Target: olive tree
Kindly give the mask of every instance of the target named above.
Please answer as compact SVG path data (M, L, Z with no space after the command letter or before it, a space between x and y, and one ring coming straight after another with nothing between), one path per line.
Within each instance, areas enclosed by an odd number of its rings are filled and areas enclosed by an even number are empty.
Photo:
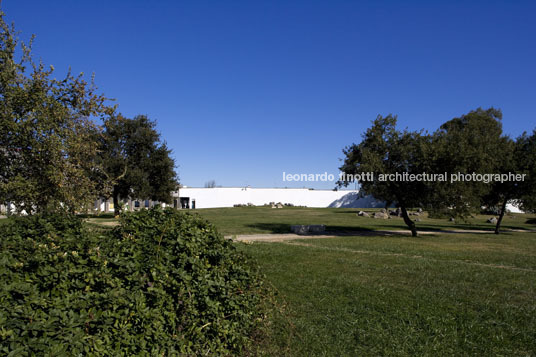
M345 177L354 177L369 173L374 173L374 180L368 181L364 180L360 182L361 191L365 194L371 195L382 201L395 203L401 210L404 221L410 230L413 236L417 236L417 229L415 223L408 215L408 208L413 207L421 207L427 205L431 190L430 183L423 180L400 180L384 179L392 175L401 174L405 172L409 174L420 174L427 171L431 149L431 138L428 134L420 132L401 131L396 129L397 116L389 115L385 117L378 116L371 126L364 134L361 142L345 148L343 152L345 156L344 163L340 168ZM348 185L350 181L340 181L338 185Z
M42 62L35 62L32 57L31 46L33 38L27 46L20 40L14 26L6 23L4 13L0 13L0 201L13 203L19 212L24 210L28 213L52 210L65 210L74 211L83 209L95 197L97 184L91 179L90 173L98 171L94 160L97 150L95 135L98 130L92 119L114 110L105 106L106 98L97 93L92 80L89 84L82 74L75 76L69 72L63 79L53 78L54 68L45 66Z

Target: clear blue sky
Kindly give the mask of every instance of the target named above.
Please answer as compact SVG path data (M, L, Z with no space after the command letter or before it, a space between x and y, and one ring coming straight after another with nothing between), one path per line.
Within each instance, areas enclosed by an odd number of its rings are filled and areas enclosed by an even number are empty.
M211 179L224 186L297 187L333 188L333 183L305 183L283 182L281 173L338 173L343 147L360 140L362 134L378 114L398 114L401 128L435 130L441 123L478 107L494 106L503 109L503 130L514 137L535 127L536 81L536 2L532 1L421 1L324 1L58 1L3 0L2 7L9 21L13 21L24 39L36 33L34 52L46 64L53 64L61 75L70 65L74 72L95 73L97 86L107 96L115 98L121 112L128 116L146 114L157 121L159 131L174 152L181 182L189 186L202 186Z

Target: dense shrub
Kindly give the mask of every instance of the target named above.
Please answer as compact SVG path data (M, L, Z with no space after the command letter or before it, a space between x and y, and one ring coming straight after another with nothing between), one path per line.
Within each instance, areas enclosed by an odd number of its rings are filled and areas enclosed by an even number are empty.
M121 226L105 234L88 232L78 218L59 216L17 218L2 227L0 269L0 355L48 355L122 355L235 354L244 350L259 317L259 294L261 283L245 258L207 222L196 216L171 210L151 209L123 216Z

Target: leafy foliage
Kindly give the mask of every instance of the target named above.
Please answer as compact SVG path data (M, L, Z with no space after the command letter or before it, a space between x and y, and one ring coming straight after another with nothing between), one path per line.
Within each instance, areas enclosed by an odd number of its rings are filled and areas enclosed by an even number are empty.
M111 192L102 191L104 197L113 197L116 214L119 214L119 198L150 199L167 203L171 202L171 192L176 189L177 182L174 170L175 164L170 155L172 151L167 148L166 143L161 143L159 134L155 129L156 123L142 114L131 119L126 118L121 115L112 115L104 123L104 129L99 138L99 160L106 178L103 182L111 182Z
M530 136L526 132L516 140L516 156L517 154L516 161L518 163L520 172L526 174L527 178L521 185L519 189L521 195L516 199L522 209L527 212L536 212L536 128Z
M498 235L508 202L517 202L526 210L534 209L536 200L534 177L536 177L536 133L529 137L526 133L515 141L502 134L502 112L494 108L485 109L479 108L464 115L446 122L432 135L419 132L400 131L396 129L396 117L391 115L385 117L379 116L365 133L361 142L344 149L345 158L340 170L348 175L358 175L373 171L376 176L384 174L415 174L428 173L434 175L443 175L443 179L424 181L398 181L388 180L360 181L361 189L364 194L369 194L389 204L396 203L401 209L404 220L415 236L416 234L415 223L407 218L406 208L419 206L428 209L431 217L456 217L465 220L472 214L480 211L482 207L495 208L499 215L495 231ZM473 180L449 180L459 174L527 174L527 181L488 182ZM337 184L346 186L350 181L347 179Z
M41 63L34 63L32 59L31 44L27 46L18 39L14 27L6 24L4 20L4 14L0 12L0 202L14 202L18 209L31 213L35 211L53 211L61 208L73 211L81 208L95 196L96 186L88 174L99 169L94 166L93 158L97 149L97 143L93 138L97 128L90 119L93 116L100 116L112 110L104 105L106 98L96 93L94 85L85 81L83 75L74 76L69 72L64 79L53 78L54 67L47 68Z
M117 215L120 207L119 198L149 199L171 203L171 193L176 187L175 164L165 143L161 143L154 123L145 116L137 116L133 119L127 119L115 114L115 108L107 105L107 98L97 93L96 87L84 79L84 75L73 76L70 72L62 79L53 78L54 67L47 68L41 63L35 63L32 58L31 48L20 41L14 28L5 23L4 14L0 12L0 203L13 203L19 213L56 212L63 209L72 212L86 210L98 196L113 197ZM104 121L104 129L97 126L93 120L98 117Z
M243 256L208 223L196 216L171 210L154 209L125 215L121 226L105 235L98 235L85 230L81 221L75 217L38 215L13 219L3 226L3 235L0 244L3 253L0 262L0 276L3 282L0 292L0 354L57 355L71 355L86 354L105 356L196 354L219 354L228 355L240 352L245 348L260 316L258 293L262 284Z
M510 140L502 135L502 111L492 108L486 110L479 108L457 118L452 119L441 125L440 129L434 134L434 145L437 155L433 165L438 172L446 171L448 175L460 173L495 173L510 169L507 164L510 163L511 146ZM463 218L468 216L473 212L479 212L483 198L490 193L491 184L477 181L460 181L452 182L448 181L435 185L435 192L434 208L440 208L449 207L450 216Z
M499 234L508 201L518 203L525 211L530 211L531 202L536 197L534 189L534 179L536 156L534 141L534 135L530 137L524 134L515 141L502 133L502 112L494 108L485 109L479 108L458 118L453 119L443 124L434 136L434 146L438 153L435 163L436 169L445 171L449 173L466 172L505 174L511 173L527 175L524 181L487 182L469 181L459 181L452 183L445 183L436 185L434 207L448 207L450 215L464 218L473 212L478 212L483 207L496 212L498 216L494 233Z
M344 164L339 169L347 175L360 175L374 172L374 180L370 181L366 180L360 181L362 192L373 196L388 203L395 203L401 207L404 220L414 235L416 235L415 223L408 217L407 208L427 205L430 188L427 182L421 181L409 181L381 180L379 175L388 175L406 172L410 174L420 174L426 171L431 150L431 141L429 136L419 132L400 131L396 129L396 116L389 115L385 117L378 116L371 127L364 133L362 142L343 149L345 156ZM349 181L343 181L338 185L347 185Z

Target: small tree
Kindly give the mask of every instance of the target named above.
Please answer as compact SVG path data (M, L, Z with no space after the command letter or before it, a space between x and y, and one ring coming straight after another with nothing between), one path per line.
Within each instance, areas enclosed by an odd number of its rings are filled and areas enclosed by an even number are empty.
M209 180L211 181L207 181L204 186L206 188L215 188L216 186L216 181L214 180Z
M363 136L361 143L352 145L342 150L345 155L344 163L339 169L347 175L360 175L370 172L374 173L374 181L360 181L361 191L385 202L395 202L400 207L404 221L410 230L413 236L417 236L417 229L414 221L410 219L407 209L411 207L425 206L431 189L428 182L422 181L410 181L382 180L380 175L402 174L406 172L410 174L420 174L426 171L428 159L431 151L431 136L418 132L400 131L396 130L396 116L389 115L385 117L379 116ZM348 185L350 181L341 181L339 185Z
M446 172L449 177L460 173L464 174L481 173L493 173L501 169L501 155L505 157L505 163L510 154L511 148L507 138L502 135L502 113L495 108L483 109L478 109L444 123L434 135L433 144L435 155L431 163L437 172ZM436 208L448 208L450 215L464 219L473 213L480 211L484 198L491 192L492 184L483 182L458 180L454 182L449 181L436 183L431 204ZM502 169L508 169L506 165Z
M523 195L524 184L514 181L496 181L489 184L491 185L488 193L482 197L482 204L487 207L497 207L499 216L496 223L495 234L499 234L501 225L506 209L507 204L511 201L516 202ZM522 163L520 160L520 148L517 142L507 137L502 137L497 144L496 150L495 169L494 173L502 174L515 173L519 173Z
M519 194L516 198L516 201L521 209L526 212L536 212L536 128L530 136L525 133L517 139L516 146L516 154L515 154L519 172L526 174L525 180L519 184Z
M165 143L160 143L160 135L155 129L155 123L143 115L139 115L132 119L125 118L121 114L112 116L105 121L103 133L100 137L99 156L100 163L104 168L103 172L110 185L110 190L103 190L102 194L106 197L113 197L115 214L120 214L120 206L119 202L120 198L145 199L150 199L167 203L171 202L172 198L171 193L177 186L176 175L174 171L175 162L170 156L171 152Z
M51 77L54 70L52 66L48 69L41 63L32 62L31 43L27 46L18 39L13 25L9 26L4 20L4 14L0 11L0 202L13 202L18 210L30 213L37 211L64 210L74 211L82 209L93 199L96 192L96 185L87 173L99 171L94 165L97 145L94 139L97 129L90 118L112 111L104 105L105 97L97 94L94 85L86 82L81 74L75 77L69 72L61 81Z

